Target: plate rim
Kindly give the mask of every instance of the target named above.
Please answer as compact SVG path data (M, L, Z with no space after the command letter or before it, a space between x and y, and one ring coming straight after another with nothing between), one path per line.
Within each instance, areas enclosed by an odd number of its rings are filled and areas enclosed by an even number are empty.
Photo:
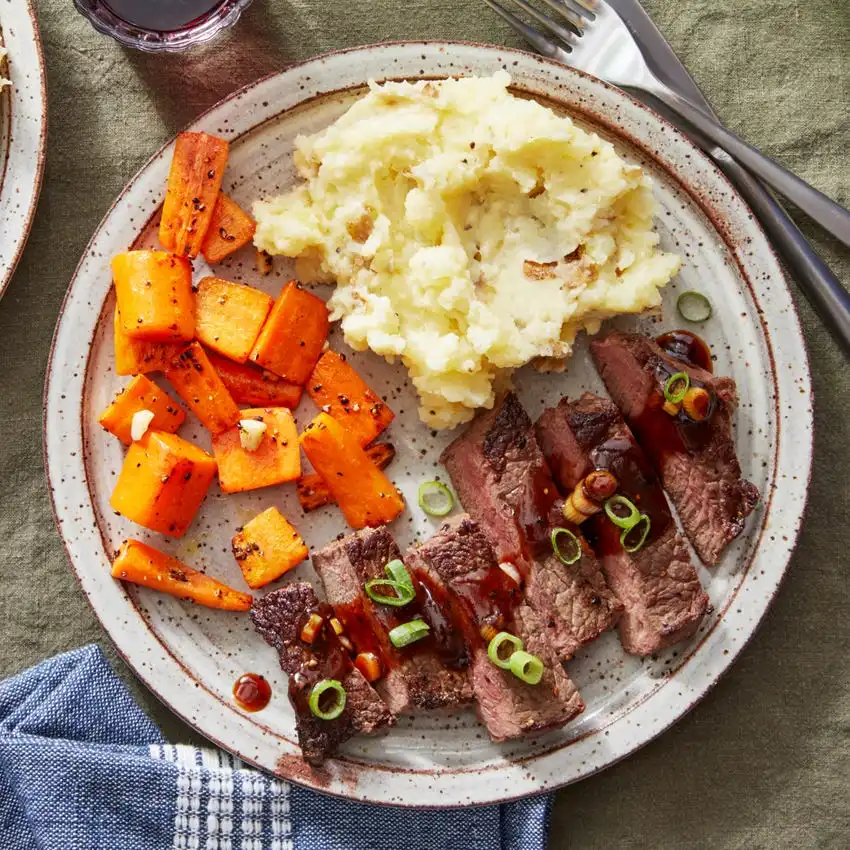
M28 208L23 217L9 261L0 270L0 299L4 295L10 285L25 248L34 223L39 198L41 192L46 161L46 148L48 128L48 105L46 71L42 41L33 0L22 0L23 9L17 9L16 5L10 4L9 9L21 12L21 21L26 22L28 18L33 38L25 40L33 47L34 66L38 73L39 86L38 107L38 142L35 154L35 172L32 182L26 184L29 189ZM10 147L5 158L4 168L0 176L0 206L4 199L3 190L9 183L11 156L11 138L15 123L16 107L20 108L21 98L15 98L16 87L12 79L10 99ZM14 64L15 60L10 51L7 59ZM4 35L7 49L10 40Z
M714 173L750 214L751 223L761 236L762 244L776 265L776 280L781 281L787 293L790 309L788 313L799 338L802 354L801 371L805 384L806 418L805 471L799 508L794 517L795 525L788 536L787 548L782 569L764 602L762 611L753 621L747 635L729 653L719 672L711 674L710 683L701 685L686 707L676 710L673 717L636 743L625 747L623 752L614 757L607 756L596 766L541 788L524 789L514 794L472 801L465 805L491 805L524 798L543 791L550 792L595 774L620 761L655 739L684 717L712 690L753 638L776 597L789 568L790 561L798 542L810 489L814 432L811 404L813 397L809 355L796 303L792 295L790 283L779 262L774 249L749 207L722 171L689 139L662 116L632 96L594 76L530 52L504 46L468 41L420 40L403 40L341 49L324 53L264 76L230 93L186 125L184 129L195 127L224 105L271 79L303 70L314 63L318 65L329 58L347 54L389 52L388 48L408 48L420 46L450 51L455 48L473 48L488 52L501 61L502 54L519 56L545 66L551 66L559 72L583 77L615 93L649 115L655 124L659 124L683 141L697 158ZM221 741L214 735L202 729L181 710L175 707L152 683L150 675L141 671L138 665L131 662L106 625L92 602L76 567L57 507L51 470L48 442L48 405L58 336L72 288L96 240L106 225L114 209L153 163L174 143L175 134L148 159L122 189L110 205L88 243L74 272L60 309L48 359L44 389L43 442L45 469L54 520L71 568L101 625L112 641L118 653L134 673L157 698L188 725L216 745L263 771L329 795L351 800L365 800L377 805L390 805L413 809L451 807L459 804L434 799L430 801L400 804L393 801L358 796L345 792L345 782L338 783L341 787L331 788L305 780L303 776L275 772ZM689 197L711 221L721 235L725 235L711 209L711 203L694 185L683 183L678 174L670 173L670 177L676 180ZM606 121L606 117L592 114L593 121L609 128L617 135L650 154L645 145L630 138L628 132ZM370 768L386 774L420 773L403 768L369 764ZM315 97L347 90L350 86L342 86L303 99L277 114L297 108ZM765 331L766 352L775 376L777 372L774 346ZM235 139L251 132L276 116L263 119L241 131ZM473 774L477 772L485 774L493 768L461 768L458 773ZM726 609L735 601L741 588L740 584L727 602ZM341 758L341 762L355 765L364 763L355 758ZM731 251L735 265L743 273L741 258ZM184 664L169 651L170 660L185 670ZM753 282L747 274L742 274L747 286L753 291ZM154 640L164 647L158 635L148 628ZM759 320L764 331L765 320L759 309ZM520 764L539 755L518 758ZM418 76L414 74L401 74L398 78ZM430 770L422 773L432 775L441 771ZM779 441L772 455L777 458ZM541 756L551 755L553 750L546 750ZM778 401L774 397L772 406L777 407ZM764 526L760 532L759 541L765 532ZM88 364L90 345L85 356ZM598 729L586 734L591 737ZM754 547L753 558L759 547ZM396 79L388 73L387 79ZM192 674L186 674L196 681Z

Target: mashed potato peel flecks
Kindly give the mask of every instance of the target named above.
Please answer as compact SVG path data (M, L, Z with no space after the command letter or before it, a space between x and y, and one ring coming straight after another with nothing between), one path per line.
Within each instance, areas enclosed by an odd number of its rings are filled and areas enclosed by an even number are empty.
M295 162L304 182L286 195L256 203L257 245L268 252L298 258L296 269L307 280L337 283L329 303L333 319L340 319L347 344L403 360L420 395L420 417L432 428L452 427L471 418L477 408L493 406L496 376L538 359L555 365L569 355L576 335L583 328L595 333L604 318L658 307L662 288L678 270L679 258L659 250L653 223L655 207L648 178L640 168L621 159L610 144L536 102L511 96L507 72L488 78L465 78L434 82L370 84L370 92L323 132L296 140Z

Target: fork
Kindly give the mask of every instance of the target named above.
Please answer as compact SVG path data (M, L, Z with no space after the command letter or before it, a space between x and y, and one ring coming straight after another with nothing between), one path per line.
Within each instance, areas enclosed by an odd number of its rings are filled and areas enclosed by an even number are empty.
M540 53L564 64L573 65L625 90L648 93L687 120L691 125L724 149L765 182L801 209L844 244L850 248L850 212L730 131L691 101L664 85L650 69L622 19L605 0L540 0L566 22L561 22L542 12L526 0L512 0L559 40L558 44L526 24L495 0L483 0L523 35Z
M735 154L741 162L767 164L768 173L750 164L750 169L791 200L847 245L850 232L850 213L724 128L711 113L711 107L694 84L675 86L698 98L700 106L659 80L650 69L639 44L647 36L646 25L636 28L634 36L616 10L604 0L539 0L559 16L556 20L524 0L513 0L558 40L554 41L520 19L495 0L484 0L540 53L560 63L575 67L640 96L648 94L691 125L690 136L714 159L748 201L785 262L790 267L801 288L846 355L850 358L850 295L814 251L798 228L769 192L729 153ZM618 0L618 5L637 6L638 13L655 35L647 44L668 47L636 2ZM683 68L684 79L691 82ZM671 53L668 61L677 61Z

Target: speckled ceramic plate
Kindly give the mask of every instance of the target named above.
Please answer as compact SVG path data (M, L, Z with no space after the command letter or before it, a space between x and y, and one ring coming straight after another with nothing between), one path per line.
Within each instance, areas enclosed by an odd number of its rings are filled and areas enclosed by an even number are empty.
M119 443L99 430L95 416L125 381L114 374L109 258L131 244L152 245L172 151L171 144L158 153L120 195L91 241L70 286L55 337L45 397L46 458L56 518L73 567L103 625L140 678L178 714L212 740L256 766L303 784L355 799L418 806L446 806L503 800L558 787L604 768L638 748L686 713L729 666L763 617L786 569L803 511L810 465L812 422L807 358L793 305L774 254L746 207L712 164L668 124L621 93L596 80L528 54L474 45L422 43L378 46L328 55L259 82L220 103L192 126L232 140L226 187L243 206L293 183L292 144L295 134L319 130L338 116L372 79L491 73L502 66L512 74L517 91L573 115L612 140L626 158L643 164L654 177L663 245L683 255L683 270L665 294L666 319L625 322L655 332L677 325L673 308L678 290L696 288L709 294L716 312L702 332L714 347L718 373L735 376L743 399L737 418L737 444L745 474L765 496L746 531L717 568L700 572L715 609L693 640L645 661L624 655L613 632L585 649L568 667L588 704L585 713L561 731L510 745L493 745L471 712L405 719L384 738L352 740L323 770L309 770L299 758L292 713L274 651L253 633L248 617L202 609L144 589L123 586L109 577L110 554L127 535L139 536L240 588L241 574L229 551L232 531L260 510L274 503L296 523L309 543L318 548L346 529L339 513L331 507L304 517L290 486L224 498L214 487L187 538L174 542L148 533L112 513L107 502L123 457ZM419 482L434 476L440 451L451 435L431 433L417 421L415 398L401 367L388 365L370 354L357 354L352 361L398 413L389 434L399 453L389 470L411 505ZM563 394L602 389L582 342L566 375L541 376L528 369L516 375L520 397L533 416ZM247 670L264 674L273 685L273 702L259 714L244 714L230 698L234 680ZM276 293L292 271L282 262L269 279L256 276L249 248L217 271ZM414 509L395 522L393 530L402 546L432 531L433 522ZM207 447L210 439L196 421L187 421L183 434ZM307 400L297 414L302 425L316 414ZM302 565L297 576L313 577L309 565Z
M0 91L0 295L4 293L19 260L31 227L40 190L45 156L47 124L47 99L42 51L34 9L28 0L6 0L0 7L0 41L7 51L6 68L0 62L0 76L9 78L12 85Z

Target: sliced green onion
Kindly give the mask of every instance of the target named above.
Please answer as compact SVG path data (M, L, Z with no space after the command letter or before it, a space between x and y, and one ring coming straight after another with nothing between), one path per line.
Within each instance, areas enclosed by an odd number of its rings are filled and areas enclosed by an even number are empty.
M640 518L640 513L636 506L626 497L620 495L616 495L605 501L604 506L605 513L608 517L617 527L628 530L635 526ZM630 512L626 515L619 514L615 512L615 508L620 506L626 509Z
M389 633L389 637L393 645L398 648L402 648L422 639L428 635L430 628L422 619L416 619L395 627Z
M523 643L518 637L506 632L499 632L490 641L488 647L488 656L492 663L503 669L510 669L511 666L510 661L514 654L523 649ZM512 648L510 654L506 657L500 655L501 648L508 643Z
M633 553L641 549L645 542L649 533L651 526L650 517L646 514L640 514L638 520L631 526L622 532L620 538L620 542L624 550L628 553ZM633 545L627 545L627 538L635 529L639 529L644 524L644 529L638 541Z
M551 537L551 541L554 553L563 564L570 565L576 562L581 558L582 552L582 547L576 535L566 528L560 527L553 530ZM558 538L563 535L569 538L575 551L565 555L561 550L558 543Z
M328 721L338 718L342 713L345 707L347 698L345 689L338 680L326 679L318 682L311 690L308 700L308 704L311 711L318 718ZM330 691L335 692L335 700L329 708L323 709L320 704L322 697Z
M441 482L434 480L421 483L418 492L418 504L426 513L432 516L441 517L450 513L454 506L454 496L448 487Z
M712 315L712 308L711 303L707 297L700 292L689 290L679 295L676 306L679 313L685 320L694 323L702 323L708 320Z
M510 671L518 678L530 685L535 685L539 683L542 677L544 670L544 666L542 660L536 656L522 650L519 650L511 655L509 666Z
M395 559L388 562L385 568L386 573L390 580L413 589L413 581L404 564L400 559Z
M664 386L664 395L666 400L674 404L681 403L685 397L690 386L690 376L685 372L678 372L668 378Z
M368 596L376 603L400 607L407 605L415 598L415 592L413 586L389 579L378 578L367 581L365 585L365 590ZM385 588L395 592L394 595L381 592L379 588Z

